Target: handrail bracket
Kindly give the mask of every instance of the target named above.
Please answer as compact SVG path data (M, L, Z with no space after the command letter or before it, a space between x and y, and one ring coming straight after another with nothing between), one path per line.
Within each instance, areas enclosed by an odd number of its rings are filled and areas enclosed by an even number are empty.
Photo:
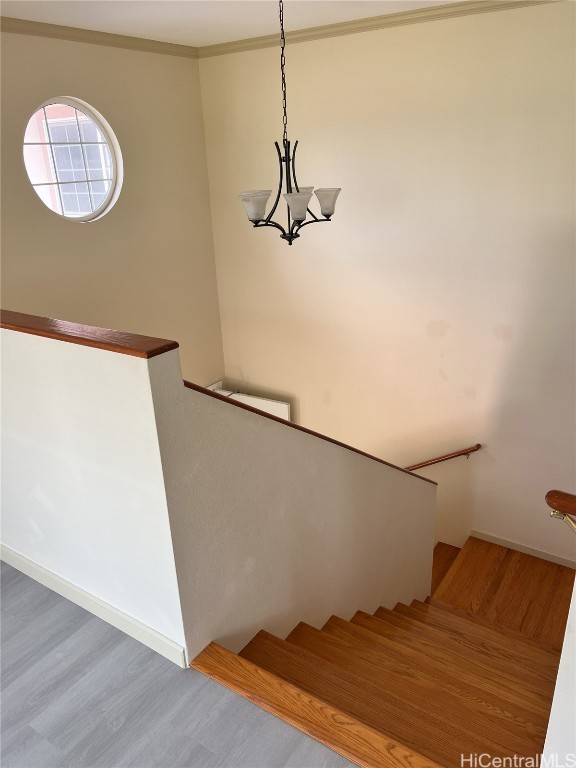
M550 516L556 519L562 520L567 523L572 530L576 533L576 522L568 515L553 509L550 513Z

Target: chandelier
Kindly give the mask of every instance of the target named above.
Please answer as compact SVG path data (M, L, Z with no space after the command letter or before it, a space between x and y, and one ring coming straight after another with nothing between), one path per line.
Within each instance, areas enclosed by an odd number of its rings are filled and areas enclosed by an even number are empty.
M292 150L287 131L287 112L285 62L285 41L283 0L279 0L280 38L281 55L280 59L283 113L283 129L282 150L276 141L275 146L279 163L279 182L274 204L266 216L266 207L273 190L253 190L242 192L238 197L244 205L249 219L255 227L274 227L282 232L280 236L290 244L300 236L299 231L307 225L329 221L334 213L336 200L341 190L340 188L326 188L300 187L297 181L295 163L298 141L296 141ZM287 225L283 226L272 219L279 204L283 188L286 190L283 194L287 204ZM313 213L308 207L314 191L320 205L322 219ZM308 213L311 218L307 220Z

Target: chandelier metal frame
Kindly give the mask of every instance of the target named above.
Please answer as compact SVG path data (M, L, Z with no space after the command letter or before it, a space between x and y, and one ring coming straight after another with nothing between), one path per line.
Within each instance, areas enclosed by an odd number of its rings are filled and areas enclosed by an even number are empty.
M299 222L292 219L289 206L287 204L287 215L288 223L286 228L272 219L280 200L284 179L286 179L286 190L289 194L295 190L300 192L296 176L295 165L295 160L298 141L295 142L292 154L290 154L290 143L285 137L283 141L284 155L281 150L278 141L274 144L278 155L279 165L279 183L275 201L271 210L265 219L253 223L254 228L270 226L281 230L281 238L288 241L291 246L293 241L299 237L299 230L310 224L332 221L330 216L318 218L308 206L307 211L313 219Z
M282 92L283 128L282 149L279 143L275 141L275 146L279 163L279 179L277 191L274 203L270 211L264 218L254 219L249 217L255 228L268 227L273 227L281 231L281 238L285 240L291 245L293 241L299 237L299 232L302 228L311 224L326 222L330 221L334 211L335 201L340 189L318 190L318 192L332 193L334 200L325 204L321 201L322 215L318 217L307 205L305 213L310 215L311 219L296 220L291 213L290 204L287 202L287 226L283 226L272 218L277 210L284 184L287 194L301 191L297 181L295 164L298 141L294 143L293 150L288 137L287 96L285 66L286 62L285 52L286 40L284 26L284 5L283 0L279 0L280 42L280 61ZM249 195L254 193L243 193L243 195Z

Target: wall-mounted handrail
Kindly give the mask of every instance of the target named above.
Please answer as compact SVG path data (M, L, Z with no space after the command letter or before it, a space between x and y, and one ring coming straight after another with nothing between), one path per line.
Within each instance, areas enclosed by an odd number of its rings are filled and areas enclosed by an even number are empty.
M215 398L239 408L255 413L268 419L285 425L291 428L308 434L339 446L397 470L411 474L411 471L407 468L403 468L342 442L321 433L316 432L300 425L251 406L232 399L219 393L188 381L183 381L185 387L194 390L210 397ZM416 474L415 477L436 484L434 481Z
M550 516L565 521L576 533L576 522L571 518L576 517L576 495L557 490L550 490L545 497L546 504L551 508Z
M462 456L468 457L471 453L475 452L481 449L482 445L479 443L473 446L466 448L419 463L405 467L406 471L412 471Z

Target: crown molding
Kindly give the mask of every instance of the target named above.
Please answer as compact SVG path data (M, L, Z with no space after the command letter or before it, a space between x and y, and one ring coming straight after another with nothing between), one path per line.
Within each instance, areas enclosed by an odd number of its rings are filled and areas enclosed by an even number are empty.
M198 59L198 48L182 45L140 38L59 25L50 24L2 16L0 20L0 31L13 33L65 40L75 42L86 43L132 50Z
M200 47L189 46L52 24L24 20L1 16L0 29L4 32L31 35L168 55L199 59L277 46L279 38L277 34ZM286 33L286 44L292 44L412 24L491 12L508 10L568 1L564 0L466 0L456 3L320 26Z
M424 22L433 21L497 11L510 10L525 7L567 1L565 0L466 0L451 4L419 9L310 28L286 33L286 44L291 44L341 36ZM198 48L198 58L203 58L278 46L278 35L276 34Z

